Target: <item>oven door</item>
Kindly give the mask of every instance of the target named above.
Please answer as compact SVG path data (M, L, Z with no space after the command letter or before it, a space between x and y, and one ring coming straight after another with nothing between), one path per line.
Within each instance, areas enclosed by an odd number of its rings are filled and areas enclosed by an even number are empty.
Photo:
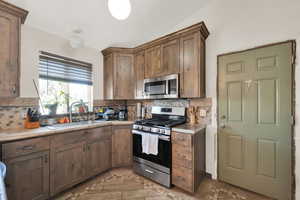
M142 137L141 133L146 133L146 132L139 131L133 130L132 134L133 138L133 156L139 159L142 159L170 169L171 167L171 147L170 136L159 136L158 149L158 155L146 154L142 152ZM149 134L151 134L152 133L147 133Z

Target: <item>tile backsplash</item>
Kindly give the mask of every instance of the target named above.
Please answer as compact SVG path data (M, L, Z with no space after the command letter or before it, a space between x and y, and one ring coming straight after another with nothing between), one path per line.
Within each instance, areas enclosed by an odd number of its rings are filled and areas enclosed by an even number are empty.
M27 111L27 109L30 107L21 107L17 106L19 107L0 107L0 130L11 129L23 128L24 126L24 116Z
M142 106L146 108L146 118L150 118L151 116L151 107L153 106L157 106L178 107L184 107L188 109L192 106L196 107L197 109L196 117L197 123L202 124L211 124L212 113L211 111L212 103L212 99L210 98L202 98L200 99L186 99L166 100L147 100L135 101L135 100L127 102L128 114L128 115L132 117L130 118L134 120L136 119L136 105L138 102L142 103ZM206 116L201 118L200 114L200 110L204 110L206 114ZM190 117L189 112L187 112L187 119L189 123Z

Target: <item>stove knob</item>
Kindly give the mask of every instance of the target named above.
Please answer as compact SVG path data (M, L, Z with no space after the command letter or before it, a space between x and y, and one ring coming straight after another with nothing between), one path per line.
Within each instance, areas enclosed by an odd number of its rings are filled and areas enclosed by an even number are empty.
M158 128L151 128L151 132L158 133L160 132L160 129Z
M133 129L139 129L139 125L133 125Z
M151 130L150 127L143 126L142 129L142 130L146 131L150 131Z
M167 129L166 129L164 134L167 135L171 135L171 131Z
M165 130L164 129L160 129L160 133L163 134L165 134Z

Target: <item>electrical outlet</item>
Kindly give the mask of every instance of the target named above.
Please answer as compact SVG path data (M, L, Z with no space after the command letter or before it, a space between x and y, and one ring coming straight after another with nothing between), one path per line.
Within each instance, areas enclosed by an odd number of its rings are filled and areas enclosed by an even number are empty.
M25 119L27 116L27 112L20 112L20 118Z
M199 109L201 110L199 111L200 117L206 117L207 113L207 111L203 109Z

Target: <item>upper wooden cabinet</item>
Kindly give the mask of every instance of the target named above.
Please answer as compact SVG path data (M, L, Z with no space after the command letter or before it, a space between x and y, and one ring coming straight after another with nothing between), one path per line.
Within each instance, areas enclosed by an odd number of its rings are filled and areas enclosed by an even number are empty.
M162 76L166 75L175 74L179 73L180 59L179 54L180 56L180 46L179 39L177 39L161 44L161 62L163 71Z
M205 47L205 43L201 36L199 32L188 34L180 38L180 55L181 53L180 60L180 97L185 98L205 97L205 53L204 55Z
M20 8L18 8L4 1L0 1L0 63L0 97L18 97L20 93L19 89L20 69L20 43L21 27L21 23L24 23L26 17L28 12Z
M161 47L160 45L147 49L145 52L145 78L148 78L157 77L163 74L164 73L164 69L162 68L161 61Z
M135 84L134 75L134 54L126 50L122 51L118 49L110 48L109 50L103 51L104 57L104 99L108 100L123 99L134 99Z
M135 99L141 99L143 98L144 90L145 69L145 53L146 52L142 51L137 53L136 52L134 60L135 62L134 66L135 80Z
M143 79L155 78L172 74L179 74L180 80L180 89L179 98L194 98L205 97L205 41L209 34L204 22L202 22L186 28L131 49L119 48L109 48L102 51L104 57L104 66L105 70L104 77L104 89L105 99L131 99L133 90L135 93L135 99L143 99ZM114 52L122 53L130 51L130 55L134 54L134 74L131 78L127 78L130 76L132 67L128 58L117 59ZM116 75L111 75L118 73L115 71L118 67L117 60L121 63L123 63L120 72L117 77L122 82L116 82ZM130 81L135 80L134 84ZM119 87L124 88L119 90Z

